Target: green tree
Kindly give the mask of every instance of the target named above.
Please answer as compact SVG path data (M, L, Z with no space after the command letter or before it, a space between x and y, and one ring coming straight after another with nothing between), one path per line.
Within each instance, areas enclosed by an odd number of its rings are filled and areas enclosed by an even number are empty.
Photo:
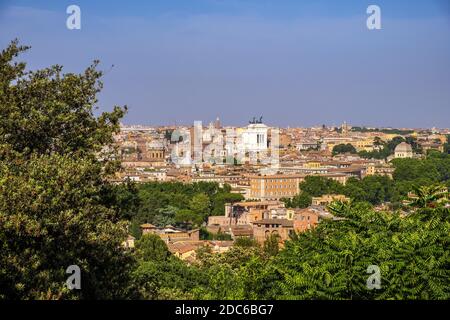
M234 246L239 247L249 248L250 247L259 247L259 243L255 240L250 238L244 237L240 237L236 239L234 243Z
M230 234L219 231L218 233L212 233L207 230L206 227L201 227L200 230L200 239L203 240L214 240L227 241L231 241L232 239L231 235Z
M408 144L410 144L412 148L414 153L420 154L423 153L423 150L421 146L417 141L417 138L412 136L407 136L405 140Z
M176 182L149 182L135 185L136 191L130 194L129 189L118 187L109 198L118 199L123 199L121 202L129 208L123 216L131 220L130 230L134 236L138 237L140 232L138 225L144 223L151 223L159 227L163 227L168 225L172 225L176 223L176 212L180 210L191 210L197 215L188 220L195 221L197 225L201 225L210 214L222 215L224 212L225 203L232 203L243 199L242 195L230 193L230 187L228 184L221 187L216 183L209 183L203 182L199 183L187 184ZM178 219L179 224L183 221Z
M241 194L229 193L217 193L212 199L212 204L213 208L212 215L223 215L224 213L224 208L225 204L230 203L234 203L245 200L244 199L244 198Z
M134 258L120 245L126 237L126 224L120 221L120 213L117 206L104 198L104 191L107 187L106 177L118 167L113 157L114 151L110 144L113 140L112 134L119 130L119 121L125 110L116 107L112 113L104 113L96 118L93 113L97 93L101 88L101 72L96 70L97 62L80 74L63 74L60 66L34 71L25 71L26 64L12 61L27 47L20 47L15 40L0 55L0 244L0 297L8 299L75 299L79 298L98 299L122 298L128 296L130 289L130 272L133 268ZM65 285L67 277L65 270L70 265L78 265L81 269L82 290L68 290Z
M300 190L306 193L311 196L318 197L316 196L321 196L325 194L338 193L342 193L342 185L338 182L334 181L334 180L319 176L307 176L304 181L300 183Z
M356 154L357 152L354 146L349 143L347 144L339 144L334 146L332 150L332 154L335 155L339 154L348 153Z
M97 101L96 97L103 85L99 80L103 73L97 70L98 61L96 61L81 74L63 74L61 66L56 65L42 70L32 71L25 71L26 63L14 63L13 59L29 48L18 46L18 41L13 41L10 46L0 53L0 145L4 151L16 151L27 157L33 153L42 154L55 154L86 155L93 156L102 151L104 158L110 153L104 147L113 143L112 134L119 129L119 121L124 115L126 109L117 107L110 113L102 113L99 117L95 117L93 113Z
M136 244L137 255L139 264L137 268L133 271L132 277L134 285L137 289L135 296L130 296L131 298L152 299L181 299L192 298L188 291L192 288L199 286L202 282L202 278L198 273L196 268L187 266L184 262L172 255L169 251L166 244L156 235L144 235Z
M265 241L263 246L263 250L269 257L278 255L279 249L279 245L280 237L279 235L275 233L276 234L271 234Z
M444 153L450 154L450 135L447 135L447 141L444 145Z
M199 226L202 224L203 220L202 216L189 209L181 209L176 212L175 216L175 220L179 225L180 223L183 227L187 228L193 225L194 226Z
M412 198L409 202L409 206L417 208L424 208L442 206L448 199L449 193L443 185L439 185L423 186L413 186L413 194Z
M136 243L135 245L137 257L144 261L163 261L167 260L170 255L170 253L165 243L158 235L152 234L146 234L141 237Z
M140 205L140 199L138 193L138 189L135 183L129 180L128 180L121 184L105 184L102 190L102 195L103 203L118 212L120 219L130 220L135 216L139 209Z
M273 284L279 290L273 294L283 298L308 299L449 299L450 293L447 284L450 278L448 267L448 250L445 249L449 242L448 230L449 210L444 208L428 209L433 214L424 214L423 210L402 218L398 212L376 212L364 203L341 203L337 202L329 207L330 212L340 220L327 220L311 231L300 234L291 241L286 242L286 248L278 254L274 261L275 268L282 277ZM378 265L381 271L381 290L368 290L366 286L368 275L366 271L369 265Z
M206 216L208 215L210 208L210 200L208 196L204 193L199 193L194 196L190 202L189 206L192 211L199 215Z
M299 194L293 197L291 202L291 206L295 208L306 208L310 206L312 202L312 197L306 192L300 192Z

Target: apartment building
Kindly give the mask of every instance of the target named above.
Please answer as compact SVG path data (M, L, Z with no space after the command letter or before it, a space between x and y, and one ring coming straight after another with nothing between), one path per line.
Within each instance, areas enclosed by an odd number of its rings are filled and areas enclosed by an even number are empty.
M225 211L223 216L212 216L208 217L208 226L213 226L246 225L250 224L254 221L263 219L265 216L270 215L271 210L277 210L284 209L284 203L279 201L252 201L248 202L239 202L232 204L225 204Z
M253 237L258 243L263 244L270 236L275 235L279 236L279 241L282 243L288 239L290 235L294 233L293 221L285 219L261 219L263 220L253 221Z
M254 199L263 200L278 200L282 198L292 198L300 192L299 183L303 181L305 176L303 175L255 175L249 177L250 181L250 197Z

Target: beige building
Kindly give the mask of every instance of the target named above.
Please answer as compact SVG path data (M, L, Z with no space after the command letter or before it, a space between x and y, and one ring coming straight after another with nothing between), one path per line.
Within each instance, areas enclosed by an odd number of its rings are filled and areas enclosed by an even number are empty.
M394 152L394 158L412 158L413 156L413 151L411 145L405 142L401 142L403 143L398 144L395 149Z
M209 247L212 253L223 253L229 250L233 246L233 241L217 241L201 240L197 241L181 241L174 243L168 244L168 248L174 255L182 260L189 262L192 262L196 260L197 250L204 247Z
M135 244L135 237L131 236L133 235L128 235L127 239L122 243L122 246L126 248L134 248Z
M320 176L336 181L344 185L346 185L347 181L351 176L349 173L343 173L335 172L338 170L333 170L335 171L325 174L321 174ZM356 174L352 176L358 176Z
M255 175L250 177L250 196L252 199L267 200L278 200L282 198L291 198L298 194L300 190L298 184L304 180L304 175Z
M136 168L141 167L145 168L152 167L161 167L165 166L165 149L164 144L160 141L147 141L147 139L142 137L134 137L129 140L119 143L119 151L122 161L122 166L126 168Z
M253 238L262 245L270 235L278 235L281 243L288 239L290 235L294 232L293 224L293 220L281 219L262 219L264 220L253 221Z
M339 201L346 202L350 201L350 199L344 195L331 194L327 194L320 197L313 197L312 200L312 205L317 206L325 206L330 204L335 201Z
M199 229L189 230L188 231L184 230L180 230L169 226L164 228L159 228L151 224L146 223L140 226L143 235L148 234L155 234L159 236L164 242L169 243L174 243L178 241L199 241Z
M392 178L395 168L388 164L379 164L371 163L367 165L365 175L369 176L370 175L378 175L387 176L391 178Z
M272 210L284 209L284 203L280 201L251 201L247 202L239 202L232 204L225 204L225 211L223 216L208 216L208 226L222 226L245 225L251 224L253 221L260 220L269 215Z

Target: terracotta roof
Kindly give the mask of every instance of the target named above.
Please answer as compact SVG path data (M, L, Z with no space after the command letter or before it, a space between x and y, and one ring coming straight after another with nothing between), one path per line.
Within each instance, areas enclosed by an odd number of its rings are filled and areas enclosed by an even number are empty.
M231 226L230 228L230 232L231 232L233 236L252 236L253 234L253 230L251 226L249 225L246 226L244 225L240 226Z
M319 211L311 208L303 208L299 209L294 209L294 220L296 215L310 214L319 215Z
M234 206L252 206L269 205L275 205L283 203L280 201L250 201L248 202L240 202L234 203Z
M169 250L173 253L178 253L182 254L190 251L194 251L203 246L208 245L208 241L179 241L168 245Z
M209 241L211 245L221 247L228 247L232 246L234 242L232 241L227 241L211 240L213 241Z
M306 176L305 174L275 174L273 175L253 175L248 177L251 179L295 179L307 177Z

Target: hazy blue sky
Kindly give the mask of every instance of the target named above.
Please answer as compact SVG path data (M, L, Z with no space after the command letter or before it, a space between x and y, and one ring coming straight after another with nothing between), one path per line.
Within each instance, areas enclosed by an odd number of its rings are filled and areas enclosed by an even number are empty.
M218 115L224 124L243 125L254 116L264 116L265 122L272 125L306 126L320 124L339 124L345 120L355 125L450 127L450 9L449 0L203 0L96 1L90 0L0 1L0 46L4 47L14 37L33 48L30 52L22 56L32 69L58 63L64 65L66 71L80 72L95 59L101 59L101 68L107 72L104 78L105 89L100 96L100 110L109 110L114 105L128 104L130 110L124 122L150 125L181 123L192 124L194 120L211 121ZM369 31L366 27L366 8L371 4L380 5L382 12L382 30ZM80 5L82 14L82 30L66 29L66 7L71 4Z

